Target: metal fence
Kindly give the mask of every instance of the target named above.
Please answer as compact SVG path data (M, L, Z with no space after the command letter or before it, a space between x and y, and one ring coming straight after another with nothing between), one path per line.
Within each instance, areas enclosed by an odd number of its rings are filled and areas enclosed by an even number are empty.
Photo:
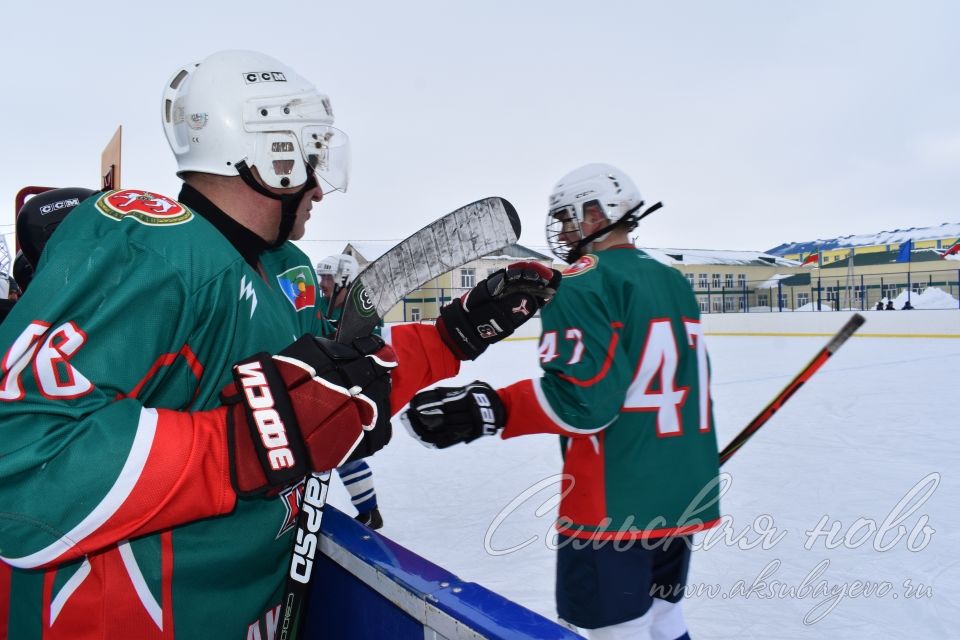
M956 271L911 271L862 274L830 273L796 274L759 281L741 280L731 286L712 287L712 280L705 283L689 278L703 313L720 313L867 310L876 309L879 302L885 308L900 309L910 301L908 308L917 308L918 298L934 289L942 292L937 298L935 308L947 308L960 309L960 268ZM887 305L906 292L908 297L897 306Z
M911 306L915 308L918 301L914 299L935 288L943 292L940 309L950 304L945 295L953 298L952 308L960 310L960 270L912 271L862 274L836 273L831 270L811 269L812 273L798 273L762 280L700 278L698 274L688 278L700 305L701 313L724 313L862 310L876 309L878 302L892 301L905 292L910 291ZM423 288L405 297L401 303L403 321L418 321L436 318L439 314L439 308L467 292L470 288ZM903 304L893 307L899 310Z

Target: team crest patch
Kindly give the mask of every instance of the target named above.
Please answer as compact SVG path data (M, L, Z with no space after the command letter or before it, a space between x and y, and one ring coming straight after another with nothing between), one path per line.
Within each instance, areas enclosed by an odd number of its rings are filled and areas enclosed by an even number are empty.
M143 224L159 226L182 224L192 219L193 213L175 201L164 196L143 191L129 190L108 191L100 197L95 204L99 211L105 216L118 220L132 218Z
M309 266L298 266L288 270L276 276L281 290L297 311L314 307L316 302L316 293L317 285L313 271Z
M566 268L562 273L563 276L574 276L582 274L594 268L598 264L598 260L596 256L592 254L586 254L575 262Z

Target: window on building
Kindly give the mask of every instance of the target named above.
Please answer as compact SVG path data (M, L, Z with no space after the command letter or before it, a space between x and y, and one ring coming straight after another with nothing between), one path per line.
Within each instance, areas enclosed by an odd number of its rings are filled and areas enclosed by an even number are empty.
M732 312L737 310L739 301L739 296L724 296L724 312Z
M697 296L699 306L702 313L708 313L709 311L707 300L707 296Z
M757 298L757 305L763 307L768 306L769 299L767 293L758 293Z
M416 307L412 307L410 310L410 320L413 322L419 322L421 319L421 312L420 308Z
M460 268L460 288L473 288L476 283L476 273L474 268Z
M722 309L722 302L719 296L717 296L712 298L712 312L716 313L720 313Z
M715 289L719 289L720 287L721 278L719 273L713 273L712 276L712 287Z
M725 282L724 286L729 289L729 288L733 288L733 275L732 273L728 273L726 274L725 275Z
M704 273L700 273L698 276L698 285L700 289L707 289L708 283L708 274Z
M747 277L746 279L746 274L741 273L737 275L738 281L738 287L742 289L746 287Z
M804 292L797 294L797 306L801 307L809 303L809 294Z
M689 283L691 287L694 287L694 275L691 273L684 273L685 276Z

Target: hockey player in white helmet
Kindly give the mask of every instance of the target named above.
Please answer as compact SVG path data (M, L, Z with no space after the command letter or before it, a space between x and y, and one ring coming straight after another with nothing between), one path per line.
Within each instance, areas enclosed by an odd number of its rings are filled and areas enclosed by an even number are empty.
M549 209L547 221L547 241L554 254L568 263L572 263L593 247L595 243L604 241L616 230L623 231L623 237L635 228L644 203L642 196L630 178L611 165L595 163L586 165L564 176L555 186L549 198ZM661 203L656 203L642 213L646 215L661 207Z
M510 283L491 296L486 280L478 284L484 294L468 315L450 316L445 333L435 326L415 324L393 328L390 347L374 335L340 345L317 308L318 284L310 259L289 240L301 237L312 207L331 191L347 189L349 143L336 127L329 98L287 65L256 51L222 51L177 70L163 86L161 122L184 183L177 199L142 189L124 188L96 193L75 206L48 240L28 290L0 326L0 343L9 346L12 365L0 371L5 402L0 403L0 565L0 601L5 604L0 637L141 638L175 637L219 640L274 637L283 619L281 603L293 548L295 514L304 476L372 455L390 441L390 415L424 386L457 374L464 352L457 337L476 335L472 326L509 312L518 295L533 308L553 293L528 280L520 292ZM495 339L470 343L484 348Z
M322 309L329 321L337 322L342 314L346 290L356 277L359 272L359 266L355 257L349 254L341 254L327 257L317 263L316 269L323 295Z
M691 535L719 524L718 456L709 389L709 367L697 300L683 275L634 247L628 235L641 215L644 200L630 178L611 165L588 164L562 177L550 193L546 229L552 251L571 265L563 273L563 283L553 301L542 310L541 375L496 390L479 381L465 387L439 387L416 394L402 420L425 445L441 448L500 432L503 438L542 433L560 434L564 455L565 485L559 507L556 574L556 609L563 620L583 629L588 637L605 640L644 638L690 640L680 605L689 569Z

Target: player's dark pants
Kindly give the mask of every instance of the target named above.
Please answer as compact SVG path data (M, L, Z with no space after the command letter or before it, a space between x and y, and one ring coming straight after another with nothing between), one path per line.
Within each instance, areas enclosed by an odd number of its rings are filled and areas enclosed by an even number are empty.
M677 602L682 598L687 579L690 557L691 536L652 540L642 545L640 541L612 543L583 540L558 536L556 595L558 614L564 620L582 628L591 629L617 624L640 617L649 610L655 597L671 602Z

